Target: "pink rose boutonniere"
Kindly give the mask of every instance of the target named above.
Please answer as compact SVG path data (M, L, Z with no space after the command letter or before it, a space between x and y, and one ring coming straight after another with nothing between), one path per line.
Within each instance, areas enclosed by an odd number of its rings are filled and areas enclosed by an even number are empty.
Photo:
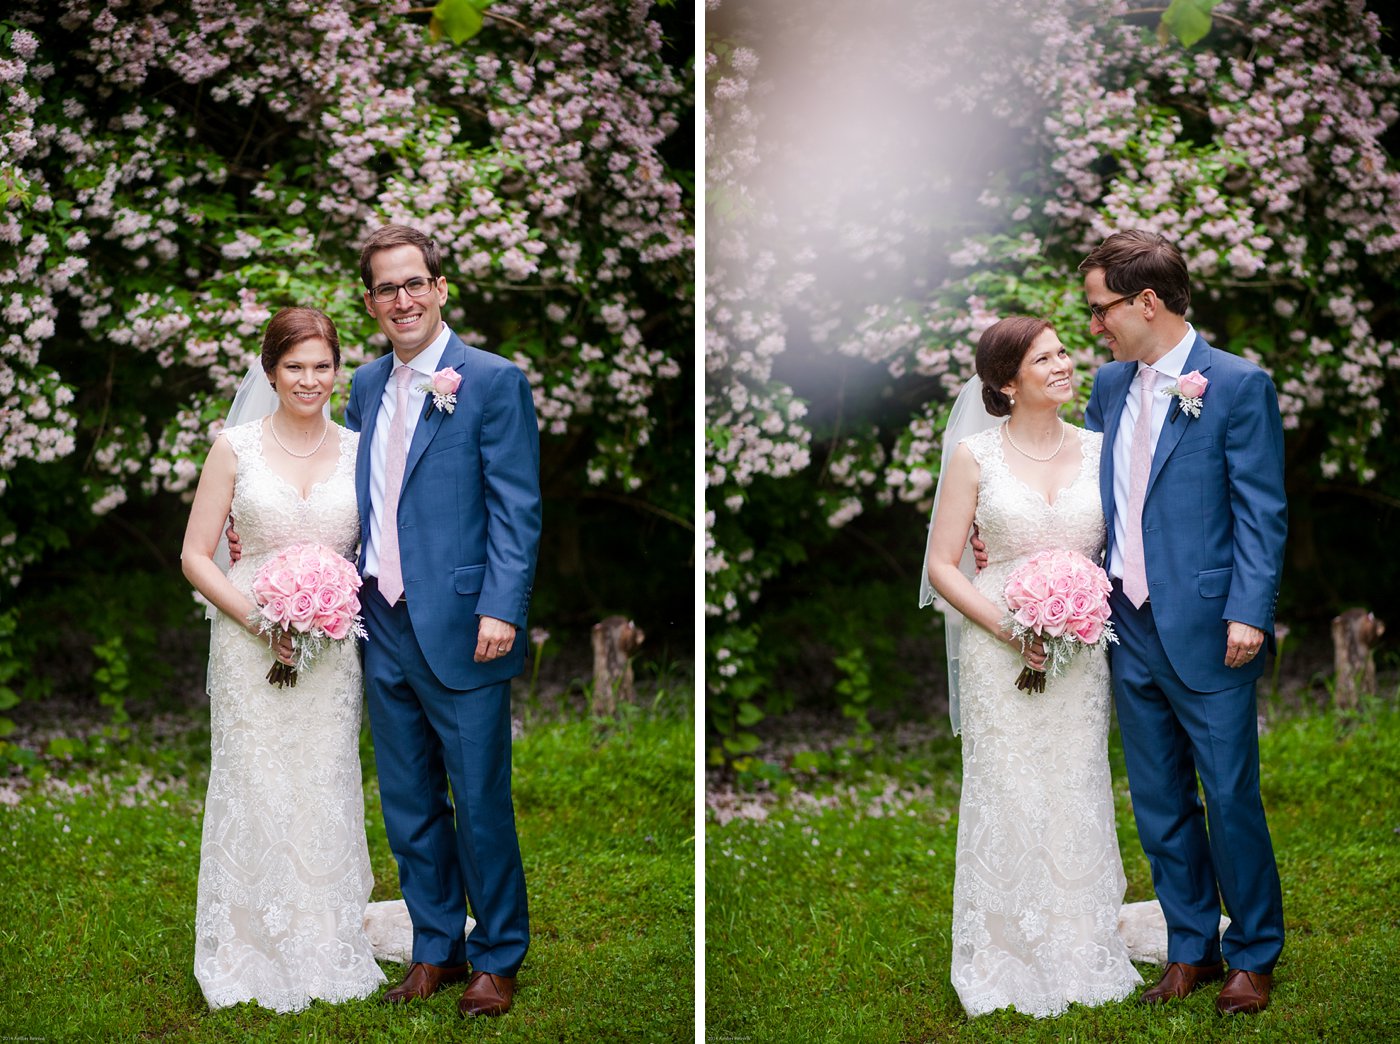
M425 408L424 419L426 419L433 408L444 410L450 415L455 411L456 399L456 392L461 380L461 375L449 366L433 373L430 381L419 386L419 390L432 395L431 404Z
M1174 421L1177 413L1183 411L1193 418L1199 418L1203 402L1203 396L1210 382L1198 370L1180 376L1175 384L1163 390L1162 394L1174 396L1177 400L1170 419Z

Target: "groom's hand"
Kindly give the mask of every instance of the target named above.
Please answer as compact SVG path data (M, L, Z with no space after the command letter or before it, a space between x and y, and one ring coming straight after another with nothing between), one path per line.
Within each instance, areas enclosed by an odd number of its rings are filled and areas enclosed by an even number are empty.
M1259 653L1263 645L1265 636L1262 630L1237 621L1229 621L1228 626L1225 665L1232 668L1242 667L1250 663Z
M241 557L241 542L234 528L235 523L231 515L225 535L227 540L230 559L231 564L239 561Z
M516 630L513 624L484 615L479 618L478 640L474 657L475 662L485 663L507 655L513 646Z
M985 543L981 540L975 525L969 542L973 552L976 572L980 573L988 565L988 557Z

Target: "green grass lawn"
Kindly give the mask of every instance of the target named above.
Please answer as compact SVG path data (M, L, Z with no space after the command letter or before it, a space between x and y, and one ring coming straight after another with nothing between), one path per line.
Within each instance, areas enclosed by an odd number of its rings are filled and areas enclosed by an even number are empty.
M955 739L943 736L878 751L840 781L813 778L775 804L763 821L740 817L706 826L706 1028L709 1039L763 1042L1068 1041L1208 1041L1244 1038L1283 1041L1392 1041L1400 1039L1400 997L1393 988L1400 954L1400 711L1374 704L1362 715L1319 714L1275 721L1261 739L1264 796L1281 872L1288 935L1268 1011L1225 1020L1213 1008L1215 989L1203 989L1182 1003L1150 1009L1132 1000L1091 1009L1077 1006L1056 1020L1000 1012L968 1021L949 982L951 903L960 765ZM1137 841L1115 732L1112 751L1119 835L1128 881L1127 902L1153 898L1149 870ZM1138 968L1150 986L1161 970L1146 963Z
M318 1002L300 1015L280 1015L248 1004L210 1013L192 974L195 892L208 748L208 729L157 735L143 728L120 756L114 753L68 768L25 792L18 805L0 805L0 1039L124 1041L358 1040L649 1041L694 1039L694 820L693 727L687 711L682 715L636 713L606 724L577 720L535 723L514 746L514 795L531 905L532 942L512 1012L499 1019L464 1020L457 1015L458 986L421 1004L392 1008L373 998L337 1006ZM376 900L398 898L397 873L385 840L369 746L365 743L366 800ZM405 968L385 962L389 984L397 983ZM69 793L61 778L80 783L80 792Z

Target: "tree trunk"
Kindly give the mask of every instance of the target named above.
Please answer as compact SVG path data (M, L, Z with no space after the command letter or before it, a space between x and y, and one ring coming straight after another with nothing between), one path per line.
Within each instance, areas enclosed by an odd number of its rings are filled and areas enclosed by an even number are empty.
M635 695L631 656L644 640L644 633L630 620L621 616L609 616L592 627L593 669L593 713L600 715L613 715L619 700L630 703L635 701Z
M1356 708L1360 691L1373 694L1376 688L1376 675L1373 648L1384 633L1384 624L1371 613L1363 609L1355 608L1344 611L1332 621L1336 676L1334 697L1335 705L1340 709Z

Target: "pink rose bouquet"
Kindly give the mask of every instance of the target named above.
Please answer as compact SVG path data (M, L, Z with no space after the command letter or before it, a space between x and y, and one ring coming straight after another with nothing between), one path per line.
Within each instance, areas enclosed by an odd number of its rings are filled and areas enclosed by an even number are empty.
M1046 672L1024 667L1016 682L1018 690L1043 693L1047 674L1053 678L1063 671L1079 647L1100 648L1118 640L1109 621L1109 581L1104 570L1076 551L1055 548L1034 555L1015 570L1007 580L1004 591L1010 616L1003 624L1024 647L1034 636L1042 639L1047 655Z
M362 582L353 564L324 545L307 543L290 546L262 565L253 579L253 593L259 606L251 618L273 642L290 633L296 660L295 666L277 662L268 673L267 681L280 687L296 684L298 670L305 670L329 643L366 636L359 614L361 606L357 594Z

